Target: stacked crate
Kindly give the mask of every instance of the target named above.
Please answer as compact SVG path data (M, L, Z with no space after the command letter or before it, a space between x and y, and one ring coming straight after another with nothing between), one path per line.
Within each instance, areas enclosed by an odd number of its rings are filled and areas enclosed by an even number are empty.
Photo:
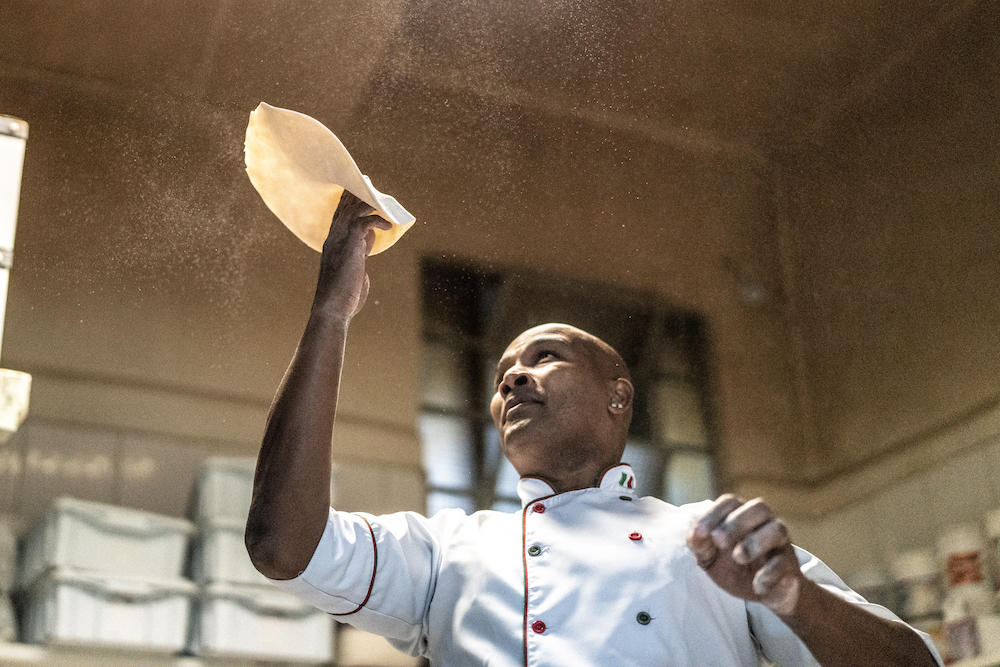
M24 600L23 639L31 643L123 647L175 653L184 650L192 602L198 589L182 576L189 540L194 528L189 521L134 509L65 497L55 500L43 518L26 534L22 547L17 587Z
M245 549L244 534L252 491L255 459L214 457L205 461L195 484L192 517L198 528L191 555L190 576L201 588L193 617L189 649L193 655L262 661L266 660L305 663L328 663L332 660L334 623L328 615L294 597L276 589L253 566Z

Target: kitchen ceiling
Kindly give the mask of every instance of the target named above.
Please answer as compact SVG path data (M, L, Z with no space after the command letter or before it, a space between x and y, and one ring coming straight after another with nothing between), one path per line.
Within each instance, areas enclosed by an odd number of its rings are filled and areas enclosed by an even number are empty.
M326 117L353 113L386 86L404 81L434 90L436 95L469 94L532 111L563 114L675 143L765 153L777 143L818 136L835 116L858 100L876 93L898 68L929 48L940 48L942 33L958 31L980 11L996 11L984 0L845 0L822 2L743 0L620 0L600 2L577 0L357 0L282 2L259 0L200 2L185 0L146 2L50 0L46 2L5 2L0 8L0 57L10 71L43 69L60 78L129 86L246 110L262 98Z

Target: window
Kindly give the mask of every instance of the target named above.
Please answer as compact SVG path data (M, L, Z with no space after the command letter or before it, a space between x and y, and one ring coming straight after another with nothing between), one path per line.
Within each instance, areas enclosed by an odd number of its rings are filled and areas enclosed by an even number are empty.
M495 363L509 342L522 331L537 324L554 321L575 325L604 339L621 353L632 373L636 391L633 420L623 460L635 467L640 495L654 495L676 504L714 497L715 489L707 395L703 328L697 316L672 310L642 295L599 285L581 285L547 275L487 272L468 265L426 260L422 267L423 296L422 407L419 424L428 483L428 514L450 506L470 511L489 508L515 512L521 506L516 495L517 474L502 454L489 411Z

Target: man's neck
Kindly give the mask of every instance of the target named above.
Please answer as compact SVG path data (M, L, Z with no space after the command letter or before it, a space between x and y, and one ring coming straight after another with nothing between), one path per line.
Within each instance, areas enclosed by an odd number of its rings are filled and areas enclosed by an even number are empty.
M557 478L547 474L529 474L524 476L535 477L545 481L557 494L580 489L591 488L598 486L604 474L611 466L604 466L600 468L590 468L563 475Z

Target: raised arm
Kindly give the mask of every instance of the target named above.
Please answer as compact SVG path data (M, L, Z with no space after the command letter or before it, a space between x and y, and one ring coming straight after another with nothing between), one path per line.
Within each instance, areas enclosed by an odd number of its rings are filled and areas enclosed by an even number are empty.
M692 529L687 541L699 564L719 587L727 592L743 599L761 602L777 615L802 641L822 667L934 667L938 664L916 633L903 624L881 618L839 597L810 580L802 573L787 529L767 504L759 499L745 503L730 494L720 497Z
M270 409L257 464L252 500L246 530L246 545L252 562L260 572L272 579L290 579L299 575L309 562L322 535L330 507L331 441L348 328L352 318L360 311L367 297L369 284L364 264L374 241L374 227L389 229L390 223L372 214L373 208L345 191L332 223L330 233L324 245L316 292L306 327Z

